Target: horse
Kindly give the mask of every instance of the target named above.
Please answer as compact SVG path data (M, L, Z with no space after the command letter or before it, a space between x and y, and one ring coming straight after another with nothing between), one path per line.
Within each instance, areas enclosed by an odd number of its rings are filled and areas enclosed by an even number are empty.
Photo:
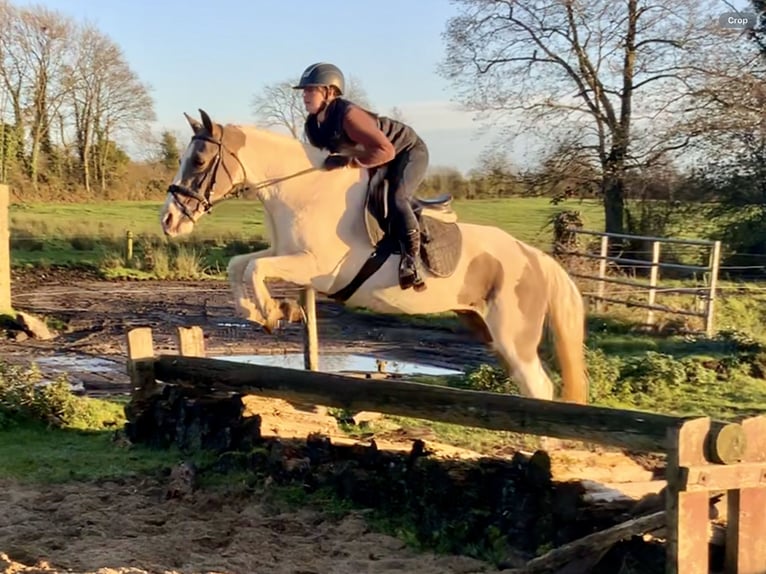
M249 191L263 204L269 248L233 257L226 267L237 316L259 324L270 334L282 320L300 321L294 301L275 301L266 287L266 279L276 279L312 289L351 308L363 307L376 313L413 314L456 313L471 329L475 337L492 348L509 377L517 383L523 396L554 401L554 387L537 352L545 327L552 324L556 354L562 377L560 401L586 404L588 397L588 378L584 355L584 305L580 291L561 265L548 254L517 239L500 228L457 221L450 194L434 199L414 198L413 204L423 229L422 257L426 290L404 289L398 283L397 251L386 232L385 178L376 171L351 167L327 171L321 167L327 153L293 137L250 125L216 123L200 108L200 121L184 113L193 133L161 208L160 221L165 235L171 238L190 234L196 223L217 203Z

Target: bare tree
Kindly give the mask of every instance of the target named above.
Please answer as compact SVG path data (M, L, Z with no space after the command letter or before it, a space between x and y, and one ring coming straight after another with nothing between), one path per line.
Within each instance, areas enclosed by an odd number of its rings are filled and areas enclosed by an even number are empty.
M302 92L292 88L298 83L297 79L293 81L284 81L264 86L252 99L252 108L256 119L268 127L277 127L286 128L295 139L304 139L303 128L307 116L302 99ZM366 108L370 107L369 99L366 92L357 78L352 76L348 78L344 97Z
M38 181L41 152L49 158L53 152L51 131L53 118L63 103L65 92L65 73L74 27L70 20L57 13L42 7L34 7L19 12L15 22L15 33L13 37L19 54L23 55L22 63L26 76L23 88L30 138L30 149L28 162L28 174L34 186Z
M601 185L607 232L624 232L626 174L629 169L648 166L685 147L696 134L699 124L691 120L701 103L693 97L708 76L705 60L725 41L717 24L718 17L726 8L724 3L711 0L460 0L461 13L449 21L445 35L448 50L440 71L460 89L460 98L471 111L488 112L495 122L505 116L514 135L533 132L550 142L556 126L560 126L560 138L592 156L600 169Z
M282 127L287 128L292 136L296 139L300 139L305 114L303 106L301 92L293 89L294 82L284 81L265 86L260 93L255 96L252 101L253 111L257 119L267 126Z
M20 11L9 3L5 2L0 5L0 79L4 93L4 105L6 100L12 117L12 125L9 134L5 134L3 151L4 173L11 165L24 164L24 148L25 116L24 110L26 105L24 88L27 80L27 73L25 69L25 55L19 41L19 27Z
M76 53L70 72L70 102L74 120L75 140L82 171L82 183L90 192L94 168L102 190L107 186L107 172L106 167L110 154L114 149L111 143L117 135L140 136L146 133L149 123L155 119L153 103L147 86L142 83L128 65L119 47L110 39L93 27L87 26L81 30L76 47ZM93 155L94 148L98 153Z
M599 189L600 175L592 155L581 149L578 141L572 142L561 141L554 145L542 160L539 168L525 174L530 193L534 195L542 194L552 196L552 200L556 203L566 199L591 197L596 195Z

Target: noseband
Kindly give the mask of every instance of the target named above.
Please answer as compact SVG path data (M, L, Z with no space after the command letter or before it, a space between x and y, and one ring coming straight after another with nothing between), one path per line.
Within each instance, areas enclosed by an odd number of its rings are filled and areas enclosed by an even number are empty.
M183 202L179 201L178 195L196 199L203 208L203 214L209 212L215 203L219 202L210 200L215 189L217 175L221 165L233 183L233 176L222 160L222 154L224 150L236 159L243 171L244 181L248 181L245 168L238 156L223 144L223 132L220 140L211 136L194 134L192 140L204 141L217 145L217 150L209 168L203 175L202 181L207 180L207 184L203 193L182 185L172 184L168 187L168 192L173 196L176 203L183 212L185 216L194 221L193 215L198 212L191 213Z
M247 182L247 173L244 165L237 155L223 144L223 127L221 139L216 139L211 136L195 134L191 139L213 143L218 148L209 168L204 174L201 182L207 179L207 185L203 193L185 186L175 184L171 184L167 190L173 197L178 207L191 221L195 221L194 216L197 212L190 212L184 203L178 200L178 196L184 196L197 200L203 208L202 214L210 212L213 206L221 201L238 197L247 191L260 189L298 176L317 171L318 167L312 167L287 176L265 180L252 187L248 187L244 184L234 192L230 192L215 201L211 200L215 188L218 171L221 165L233 184L233 176L222 160L222 151L225 151L236 159L243 171L243 181Z

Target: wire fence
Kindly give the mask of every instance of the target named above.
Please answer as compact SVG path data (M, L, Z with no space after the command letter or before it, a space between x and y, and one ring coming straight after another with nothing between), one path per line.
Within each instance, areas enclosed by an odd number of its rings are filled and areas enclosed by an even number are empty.
M569 227L567 245L557 245L554 251L563 262L571 276L582 281L583 295L602 313L608 303L646 310L645 324L651 326L655 324L658 312L702 319L702 330L710 337L714 332L714 314L720 268L721 242L609 233ZM662 259L664 246L693 248L690 261L685 263L676 249L670 262ZM646 250L624 249L614 241L626 240L630 244L648 244L652 249ZM658 300L659 295L687 296L680 305L677 296L673 303L663 303ZM674 281L665 284L663 271L671 270L675 273ZM581 236L592 238L583 247ZM594 238L597 238L598 252L593 251ZM690 286L689 278L702 279ZM616 285L621 290L607 289Z

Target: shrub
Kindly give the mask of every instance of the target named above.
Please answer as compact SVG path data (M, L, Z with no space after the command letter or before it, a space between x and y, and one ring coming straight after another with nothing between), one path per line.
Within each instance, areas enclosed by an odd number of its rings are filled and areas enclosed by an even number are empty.
M60 427L97 429L119 424L125 420L122 408L115 404L76 396L71 392L69 382L65 375L53 381L45 381L36 365L22 366L0 362L0 431L20 422L41 421L53 426Z

